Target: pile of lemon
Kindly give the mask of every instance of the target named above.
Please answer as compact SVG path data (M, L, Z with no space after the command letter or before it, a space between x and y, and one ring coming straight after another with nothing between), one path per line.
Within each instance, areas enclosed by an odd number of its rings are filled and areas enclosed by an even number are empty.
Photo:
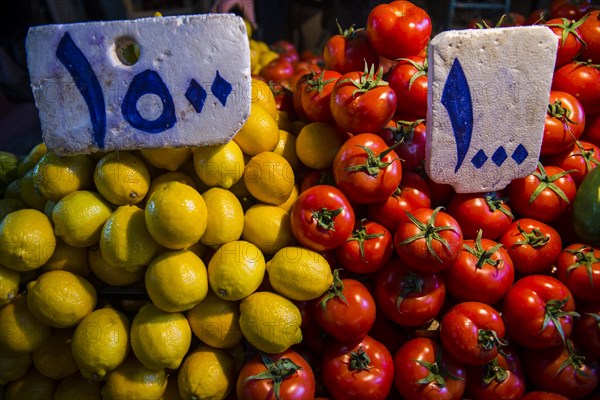
M329 288L333 279L329 263L319 254L298 245L290 229L290 212L298 193L297 172L319 147L319 125L293 125L277 107L268 84L253 78L251 112L247 121L230 143L210 147L172 148L60 156L40 144L22 159L1 153L0 239L0 391L5 399L216 399L225 398L235 385L236 374L249 350L278 353L301 341L301 314L295 302L317 298ZM107 287L137 288L148 300L118 300L103 294ZM296 135L309 144L296 149Z

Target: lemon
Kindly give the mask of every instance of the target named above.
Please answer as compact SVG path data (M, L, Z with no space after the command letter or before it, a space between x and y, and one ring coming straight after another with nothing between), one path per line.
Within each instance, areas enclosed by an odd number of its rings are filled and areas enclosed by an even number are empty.
M66 329L53 329L51 334L46 342L32 353L33 364L38 371L49 378L60 380L76 372L78 368L71 350L71 342L73 335L74 328L68 328Z
M57 385L58 381L45 376L34 368L30 368L23 376L7 384L4 393L3 400L22 400L26 399L47 400L53 400L54 396L54 392Z
M52 256L41 269L45 272L55 270L64 270L74 273L83 277L87 277L91 273L88 262L88 252L87 248L81 247L74 247L67 244L59 237L57 237L56 247Z
M161 400L184 400L179 391L177 379L177 375L169 375L166 389L161 398Z
M252 206L245 212L244 219L244 229L242 235L243 239L257 246L263 254L273 255L282 248L295 242L295 238L291 230L290 218L289 214L280 207L261 203Z
M184 315L178 312L165 312L159 309L153 304L147 304L140 309L133 319L131 329L131 343L134 354L146 368L155 370L164 368L177 369L181 363L190 346L192 336L191 329Z
M94 276L104 283L113 286L126 286L140 281L144 278L145 270L144 268L135 268L131 270L113 266L103 259L99 246L93 246L88 249L88 259L89 267Z
M102 383L100 382L89 380L85 378L79 373L76 373L60 381L54 394L54 400L102 400L101 395L101 391Z
M207 209L207 227L200 241L208 246L216 247L225 243L238 240L242 233L244 225L244 211L240 202L236 196L228 190L218 187L214 187L203 193L202 196L205 201Z
M240 328L245 338L257 349L266 353L279 353L285 351L291 346L301 342L302 338L300 327L302 320L300 312L296 305L286 298L276 293L264 291L260 291L252 294L240 302Z
M45 143L39 143L32 148L29 152L21 161L18 167L18 176L20 177L24 176L26 172L33 169L37 163L41 158L41 157L47 153L47 148Z
M0 151L0 196L4 194L7 185L13 181L19 178L18 173L18 166L20 161L17 155L9 152L4 151Z
M250 60L251 70L255 70L258 67L259 63L260 56L260 52L256 47L251 45L250 48ZM252 41L249 42L252 43Z
M95 168L93 178L98 192L107 200L111 203L118 205L137 204L143 200L149 189L150 173L147 167L141 158L127 152L121 151L115 151L107 154L98 161Z
M173 171L164 173L157 176L151 180L150 187L146 196L148 199L154 191L155 191L157 187L165 183L176 181L185 184L194 188L196 188L195 182L190 176L183 172L179 171Z
M239 303L235 301L231 301L225 300L219 297L210 290L205 299L193 308L186 312L186 317L195 336L203 342L215 348L231 348L240 342L242 337L239 325Z
M226 350L214 348L205 345L201 345L190 354L186 358L182 364L178 376L178 385L181 396L185 399L205 399L218 400L225 399L232 389L236 378L235 364L233 358Z
M264 256L258 247L251 243L246 241L241 240L227 243L218 248L211 258L208 264L208 276L210 288L220 297L226 300L234 301L243 299L252 293L259 287L263 280L265 272L265 261Z
M318 252L302 247L289 246L283 248L277 252L267 264L267 271L270 284L277 292L290 299L300 301L305 301L317 298L327 291L333 282L333 276L330 265L324 257Z
M125 205L117 208L107 220L103 227L99 243L102 256L106 262L115 267L126 269L133 272L148 265L156 255L157 256L161 249L160 245L155 241L149 232L146 224L145 211L134 205Z
M240 147L235 141L232 140L227 143L220 145L196 147L193 151L193 163L196 174L204 184L210 187L219 186L228 189L242 178L245 165L243 152Z
M7 268L0 264L0 307L1 307L13 301L17 295L19 290L20 279L20 275L17 271Z
M51 329L49 326L41 322L29 309L27 303L27 294L20 294L10 303L0 309L0 327L2 327L0 334L0 348L2 351L22 353L25 352L32 352L42 345L50 335Z
M100 381L104 379L107 373L115 369L125 361L130 349L129 338L130 323L125 315L109 306L98 309L87 315L77 326L73 335L72 348L74 359L82 375L87 379Z
M241 179L229 189L238 199L244 211L252 205L256 203L256 199L254 199L248 190L245 184L243 179Z
M274 205L279 205L284 203L288 199L292 192L295 181L294 172L288 161L280 155L269 151L265 151L256 155L250 159L246 167L244 175L244 182L248 190L252 196L261 202Z
M296 139L296 150L298 158L305 166L315 169L323 169L331 166L335 157L343 142L340 136L332 125L324 122L312 122L305 125L300 131Z
M294 204L299 195L300 190L298 184L295 184L292 190L292 192L286 201L278 206L280 208L289 213L291 213Z
M46 324L56 328L65 328L75 326L87 315L92 312L96 305L97 297L96 290L89 281L82 277L67 271L56 270L43 273L38 279L27 284L28 297L27 302L32 313L39 319Z
M95 164L91 156L82 154L69 156L59 156L53 152L49 152L43 155L33 169L33 175L35 188L45 199L56 201L68 194L77 190L82 190L90 188L93 183L93 175Z
M204 299L208 291L207 270L202 260L190 250L177 250L175 251L166 251L155 258L150 264L145 274L145 286L149 297L156 307L165 312L179 312L189 310Z
M70 193L58 201L54 206L52 210L52 220L54 224L54 233L59 236L68 244L75 247L87 247L95 244L99 242L103 226L112 213L112 209L109 203L105 200L96 192L83 190Z
M279 134L279 139L278 143L273 152L282 156L286 159L293 169L295 170L300 166L300 162L297 156L296 151L295 145L296 139L292 134L285 130L280 129Z
M264 66L271 62L279 57L278 53L272 50L267 50L269 51L264 51L261 55L259 62L261 66Z
M152 370L145 367L134 357L130 356L127 360L114 370L107 374L106 381L101 391L103 400L160 400L166 389L167 383L167 375L164 369Z
M169 171L175 171L189 159L192 153L190 147L174 148L168 148L149 149L141 149L140 153L145 160L151 165L155 167L165 169Z
M274 93L269 84L262 80L254 77L251 80L251 96L252 104L260 105L273 119L277 120L278 114L277 105Z
M43 211L45 207L46 202L46 198L36 189L34 181L34 170L28 170L25 174L18 182L21 199L23 200L28 207L38 210ZM8 187L7 190L11 190Z
M2 351L0 354L0 387L4 386L9 382L18 379L26 373L32 364L32 356L30 352L22 353L13 353L6 351Z
M42 266L49 260L53 253L56 245L56 238L53 233L52 226L47 216L38 210L30 209L21 209L7 215L0 224L0 263L9 268L18 271L26 271L36 269Z
M253 32L252 25L248 20L244 19L244 24L245 26L248 39L250 39L252 36Z
M272 115L260 105L253 103L251 107L250 115L243 126L235 135L233 139L245 154L252 156L264 151L271 151L276 147L279 140L279 128L275 119Z
M149 232L156 242L169 249L183 249L195 243L201 238L205 231L207 223L207 209L204 199L193 187L177 182L170 182L158 187L146 203L145 212L145 220Z

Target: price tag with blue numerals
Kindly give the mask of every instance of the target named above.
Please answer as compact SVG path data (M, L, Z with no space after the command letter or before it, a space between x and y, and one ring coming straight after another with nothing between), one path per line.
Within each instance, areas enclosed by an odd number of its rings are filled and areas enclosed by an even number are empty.
M526 176L535 170L539 157L546 113L548 105L558 41L546 26L465 30L442 32L431 40L429 47L427 138L426 151L426 171L434 181L452 185L457 192L474 193L504 189L512 179Z
M228 142L242 126L250 113L251 77L248 39L243 19L232 14L208 14L204 15L147 18L138 20L97 22L33 27L28 34L26 44L31 85L42 124L43 139L49 149L60 154L69 154L150 148L214 145Z

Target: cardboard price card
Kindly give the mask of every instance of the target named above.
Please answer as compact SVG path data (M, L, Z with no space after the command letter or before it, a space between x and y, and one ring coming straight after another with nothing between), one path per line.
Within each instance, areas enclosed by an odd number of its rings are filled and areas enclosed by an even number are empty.
M251 76L248 38L242 18L231 14L206 14L202 15L147 18L127 21L113 21L41 26L31 28L26 39L27 59L33 93L40 117L44 142L50 150L60 154L70 154L133 149L214 145L228 142L243 125L250 112Z

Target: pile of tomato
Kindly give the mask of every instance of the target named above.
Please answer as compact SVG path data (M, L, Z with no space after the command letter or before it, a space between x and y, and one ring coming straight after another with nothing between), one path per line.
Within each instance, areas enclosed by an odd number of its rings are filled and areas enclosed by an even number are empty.
M281 399L299 398L314 390L319 397L338 399L600 399L600 196L600 64L600 11L592 9L591 1L553 0L546 20L536 20L556 34L559 44L538 169L529 175L512 181L503 191L483 193L458 194L450 186L433 182L423 171L426 138L427 84L427 46L433 28L427 12L408 1L395 1L372 8L365 29L348 28L329 39L322 54L297 53L293 45L282 40L272 46L281 56L263 69L259 76L271 82L280 108L294 120L329 123L337 129L343 142L330 168L302 170L300 194L290 215L293 233L301 244L324 254L336 272L333 286L321 299L297 304L303 313L303 342L284 353L258 362L273 365L280 359L292 360L300 368L278 376L276 388ZM273 381L267 381L262 389L273 390ZM272 398L256 392L256 398Z

